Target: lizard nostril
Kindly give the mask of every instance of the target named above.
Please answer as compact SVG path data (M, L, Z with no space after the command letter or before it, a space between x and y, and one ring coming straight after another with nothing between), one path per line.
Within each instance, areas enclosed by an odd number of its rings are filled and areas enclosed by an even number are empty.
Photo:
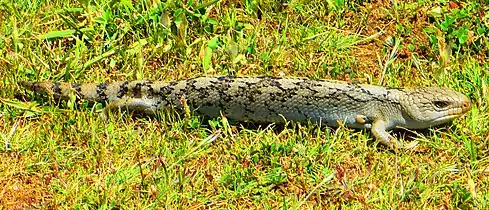
M470 103L468 102L464 102L462 105L463 110L468 110L470 107Z

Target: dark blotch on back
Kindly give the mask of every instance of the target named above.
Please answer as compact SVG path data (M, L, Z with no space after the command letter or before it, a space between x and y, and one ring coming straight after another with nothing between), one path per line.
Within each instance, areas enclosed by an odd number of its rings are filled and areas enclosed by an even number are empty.
M105 92L106 88L107 90L107 85L104 83L102 83L97 85L97 89L96 92L100 100L103 101L107 100L107 94Z
M54 83L53 83L51 88L52 90L55 94L60 94L61 92L60 84L61 86L61 84L57 82L56 82Z
M52 89L54 98L58 99L61 95L61 93L62 91L60 86L61 84L57 82L56 82L52 84L51 89Z
M221 76L216 79L219 81L224 81L229 77L225 76Z
M132 91L133 93L133 97L136 98L141 98L142 96L141 90L142 86L142 84L141 83L137 83L133 89Z
M81 85L79 84L72 84L72 88L78 93L82 92L81 91Z
M126 81L122 83L119 88L120 88L119 91L117 98L118 96L118 98L122 98L123 96L127 94L128 90L128 87L127 86L129 82L127 81Z
M358 89L360 90L360 92L367 94L372 95L371 92L363 88Z
M155 97L153 96L157 95L155 91L154 90L153 85L152 87L153 82L151 81L147 81L146 80L145 85L148 90L149 96L147 97Z

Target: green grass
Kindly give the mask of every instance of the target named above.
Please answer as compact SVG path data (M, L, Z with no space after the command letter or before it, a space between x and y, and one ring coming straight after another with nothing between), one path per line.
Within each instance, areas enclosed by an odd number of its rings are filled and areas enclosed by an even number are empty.
M212 1L164 2L147 0L137 1L20 1L0 1L0 136L3 145L0 150L0 206L5 209L40 208L88 209L99 208L154 208L293 209L355 208L392 209L489 208L489 88L489 38L489 7L476 1L461 3L438 1L387 1L391 4L335 1ZM35 102L24 102L15 98L32 97L17 85L18 81L51 80L77 82L97 82L134 79L173 80L202 75L230 75L279 75L359 81L366 83L394 86L441 86L453 88L469 96L473 102L472 110L449 126L414 132L392 132L407 143L418 141L415 149L392 152L377 144L369 132L341 128L332 130L311 125L294 124L283 129L229 125L221 119L201 124L197 118L181 119L168 115L157 118L132 118L126 115L117 115L104 122L98 118L100 107L55 105L48 98L34 97Z

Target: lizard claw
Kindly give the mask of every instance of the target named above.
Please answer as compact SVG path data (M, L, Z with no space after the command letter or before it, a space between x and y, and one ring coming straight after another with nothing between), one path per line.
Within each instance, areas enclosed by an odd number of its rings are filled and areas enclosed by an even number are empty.
M394 137L390 135L388 136L388 140L384 142L380 142L383 144L387 146L391 149L396 151L403 148L404 147L403 143L399 141Z

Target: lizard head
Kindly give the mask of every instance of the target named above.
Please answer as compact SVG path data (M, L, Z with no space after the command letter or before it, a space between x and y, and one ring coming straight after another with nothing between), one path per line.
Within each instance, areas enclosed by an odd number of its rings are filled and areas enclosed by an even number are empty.
M406 89L407 96L401 102L405 115L408 115L408 123L407 127L414 129L418 128L420 129L447 123L459 117L470 110L471 102L469 98L463 94L447 88L442 88L431 87L425 88Z

